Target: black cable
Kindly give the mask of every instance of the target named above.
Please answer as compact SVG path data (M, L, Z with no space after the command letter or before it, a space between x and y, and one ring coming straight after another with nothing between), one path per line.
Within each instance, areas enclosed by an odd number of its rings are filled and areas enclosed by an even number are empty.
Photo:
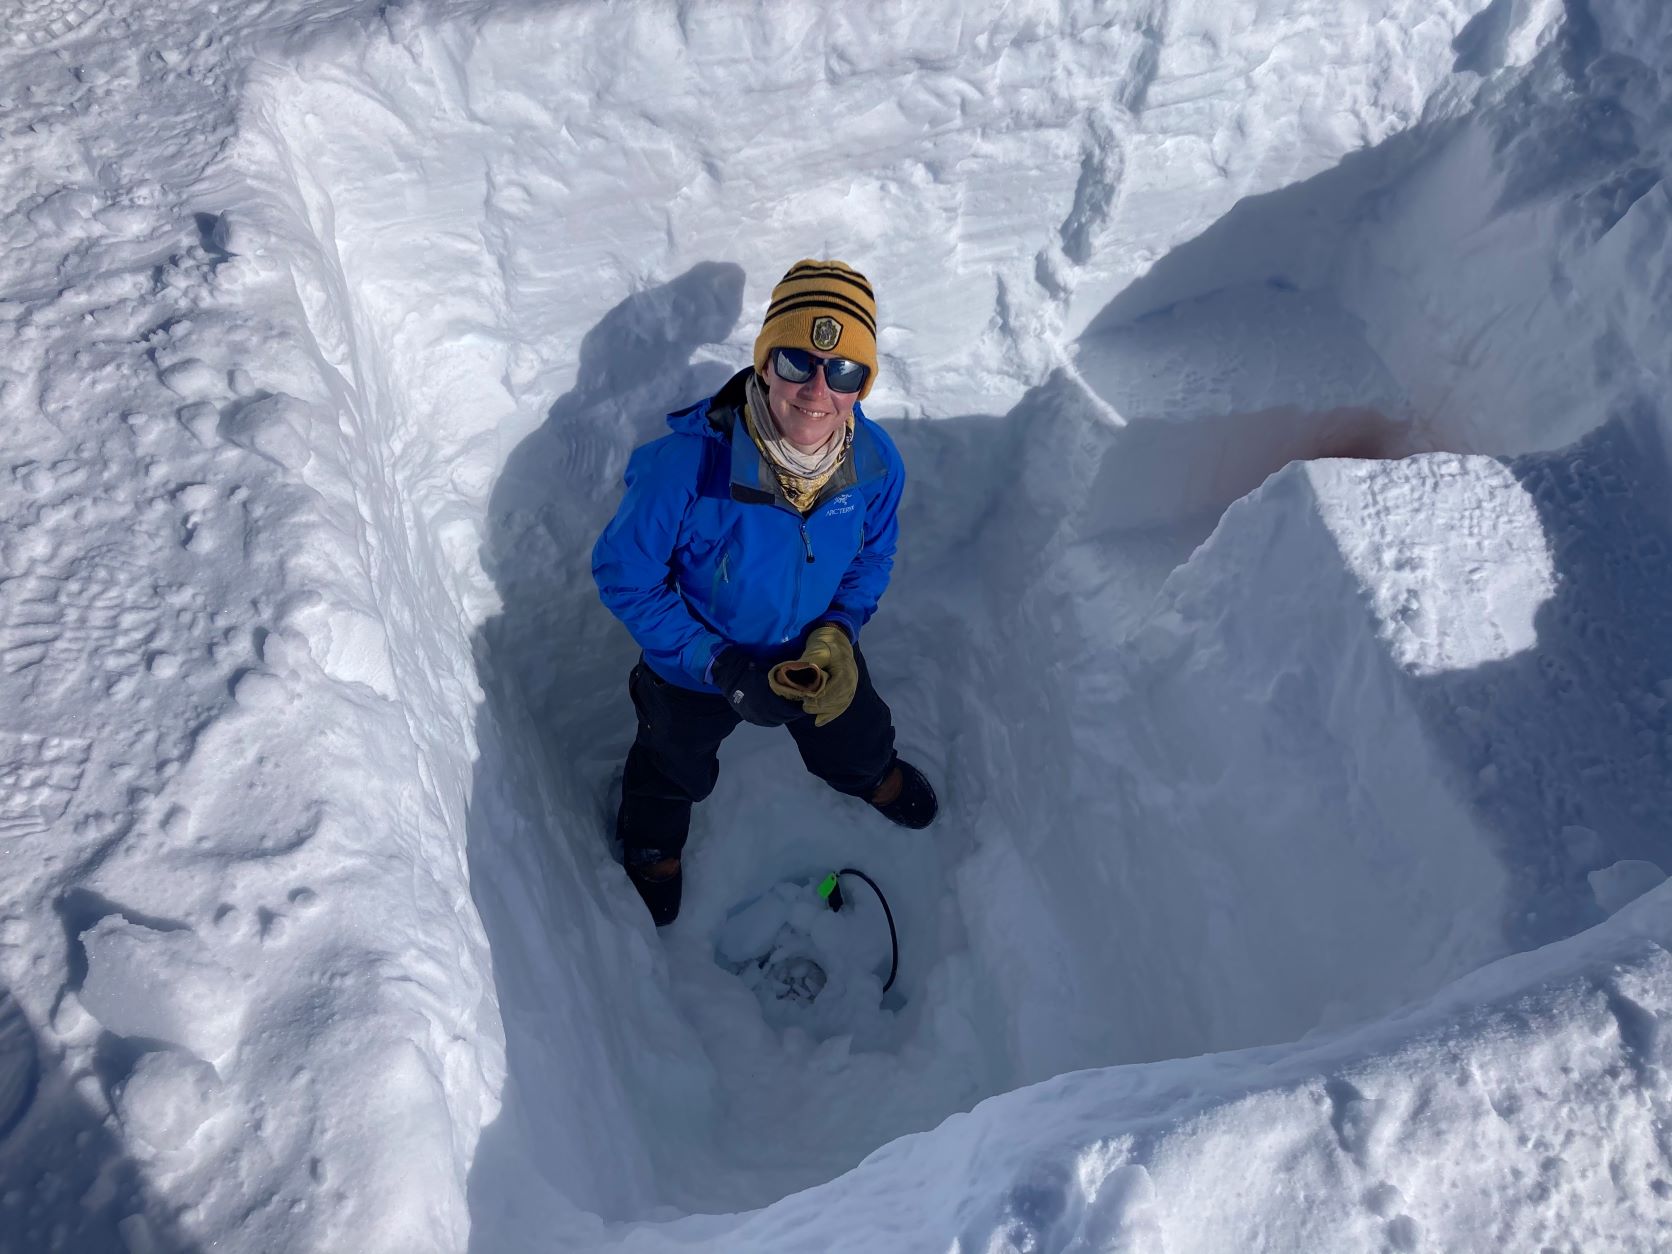
M882 991L885 995L892 986L897 975L899 951L896 929L891 910L879 886L865 873L855 868L848 867L840 870L838 875L855 875L868 884L876 895L884 911L889 926L892 952L890 973Z

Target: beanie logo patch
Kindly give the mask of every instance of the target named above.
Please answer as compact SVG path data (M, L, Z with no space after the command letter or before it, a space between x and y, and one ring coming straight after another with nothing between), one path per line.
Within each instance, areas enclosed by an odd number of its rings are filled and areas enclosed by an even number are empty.
M835 348L840 339L842 328L840 323L833 317L822 315L813 320L811 328L811 340L814 347L821 351L829 351Z

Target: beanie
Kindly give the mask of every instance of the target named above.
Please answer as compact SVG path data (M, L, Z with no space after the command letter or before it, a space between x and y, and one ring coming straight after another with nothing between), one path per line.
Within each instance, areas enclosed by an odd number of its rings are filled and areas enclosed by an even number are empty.
M858 395L861 400L871 389L877 375L876 306L871 286L863 275L840 261L803 259L792 266L772 292L771 301L754 348L754 366L764 377L770 352L779 347L800 348L831 356L840 356L865 364L870 370Z

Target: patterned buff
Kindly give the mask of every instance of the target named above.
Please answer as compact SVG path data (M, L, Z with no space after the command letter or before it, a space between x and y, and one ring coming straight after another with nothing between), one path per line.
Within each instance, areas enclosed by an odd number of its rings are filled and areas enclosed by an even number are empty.
M747 385L744 418L751 438L772 469L787 499L804 515L810 510L820 491L840 466L852 444L853 422L851 415L843 428L835 431L821 447L811 452L801 452L786 440L771 412L767 392L759 374L752 374Z

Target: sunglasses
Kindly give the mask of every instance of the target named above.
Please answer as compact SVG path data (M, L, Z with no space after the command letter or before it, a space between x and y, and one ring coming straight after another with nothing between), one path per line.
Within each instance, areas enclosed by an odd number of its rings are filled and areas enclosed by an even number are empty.
M869 367L862 363L839 357L820 358L805 350L781 347L774 350L770 360L773 368L780 378L789 383L798 384L806 382L822 367L826 384L830 391L836 393L855 393L861 390L869 374Z

